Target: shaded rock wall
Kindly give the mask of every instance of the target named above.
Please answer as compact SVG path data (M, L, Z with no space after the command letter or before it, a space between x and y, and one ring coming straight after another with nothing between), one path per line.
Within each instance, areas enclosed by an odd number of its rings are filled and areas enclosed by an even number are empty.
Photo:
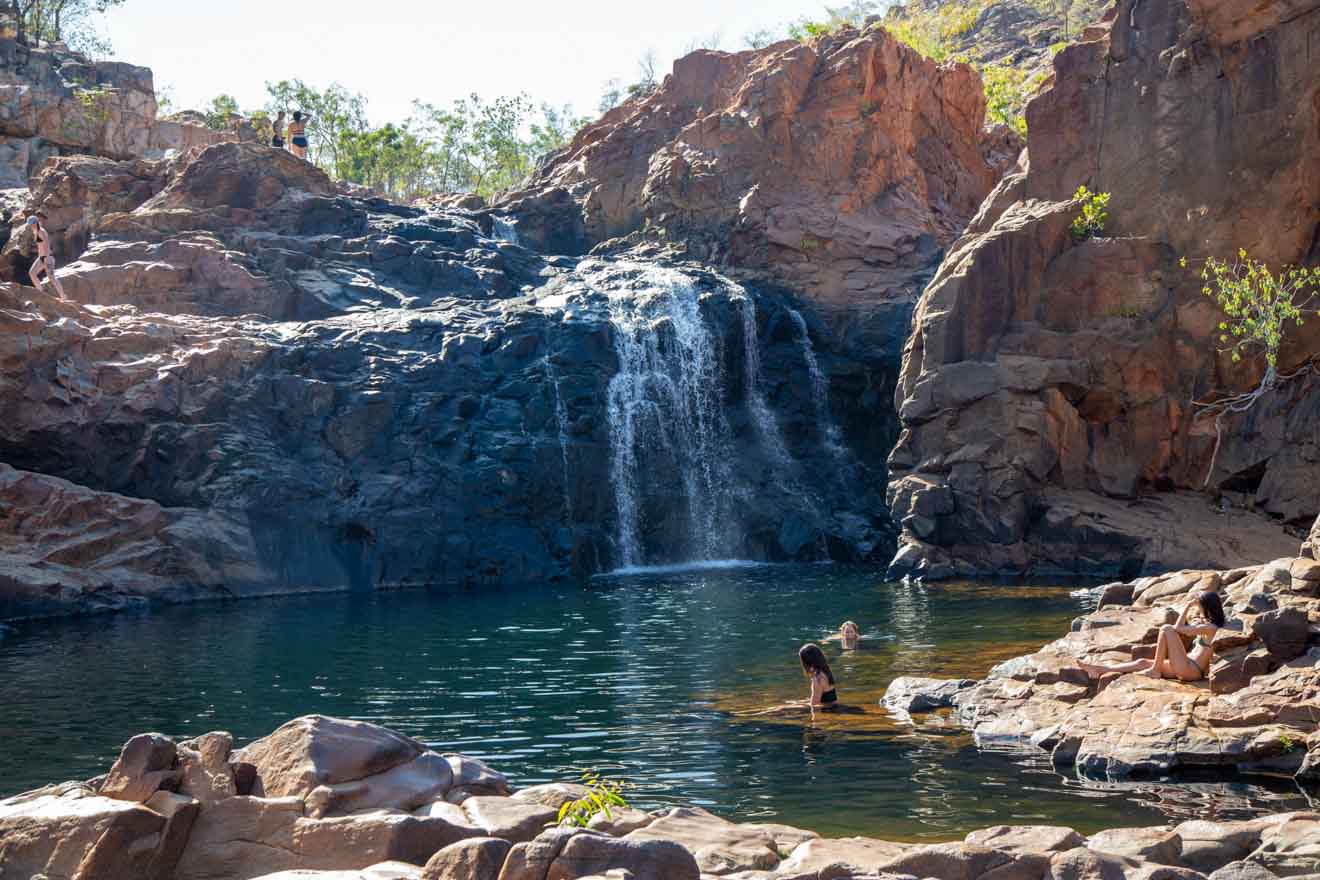
M1191 517L1169 521L1157 493L1200 488L1209 468L1215 438L1214 423L1191 405L1218 390L1248 390L1260 380L1262 364L1236 364L1216 351L1217 309L1201 292L1196 261L1245 249L1274 265L1314 260L1320 217L1320 93L1313 73L1319 4L1255 4L1256 12L1236 18L1227 5L1123 0L1108 25L1056 56L1054 85L1028 105L1029 161L999 185L949 255L919 304L896 399L904 432L891 458L890 501L905 530L896 568L936 574L1038 570L1136 570L1174 565L1227 565L1274 555L1269 547L1245 544L1210 505L1173 502ZM1320 507L1320 485L1315 480L1314 376L1287 385L1245 416L1230 421L1211 481L1230 505L1249 505L1287 523L1308 524ZM1078 209L1067 200L1079 185L1112 193L1108 237L1077 243L1067 228ZM1279 367L1285 373L1309 361L1318 340L1310 327L1289 336ZM1195 531L1222 536L1198 558L1177 537Z
M854 364L813 346L824 334L808 306L772 287L742 286L700 267L673 263L665 270L684 281L674 290L656 286L654 262L547 257L490 237L490 218L457 211L427 211L341 197L322 173L288 154L257 145L219 144L139 178L140 162L104 168L104 160L63 159L47 168L35 193L52 216L91 230L87 250L60 273L73 304L12 285L3 287L6 367L0 386L0 457L15 468L72 481L99 511L141 498L200 521L213 515L234 533L209 559L184 556L166 575L145 564L125 569L162 577L123 577L124 593L167 599L298 589L544 580L589 574L620 563L609 385L619 369L615 310L643 297L683 299L711 336L710 390L723 420L724 553L763 559L864 558L888 554L882 498L845 480L878 487L884 456L872 439L887 399L868 390L870 364ZM659 454L642 462L651 482L640 520L641 561L678 561L691 531L691 498ZM89 610L115 604L94 594L108 578L63 578L54 567L41 578L15 577L5 588L11 602ZM112 533L77 556L88 570L119 570L123 546ZM58 562L55 544L36 535L13 565L21 574ZM148 534L137 559L172 552ZM661 315L652 329L664 349L673 318ZM766 414L778 440L766 441Z

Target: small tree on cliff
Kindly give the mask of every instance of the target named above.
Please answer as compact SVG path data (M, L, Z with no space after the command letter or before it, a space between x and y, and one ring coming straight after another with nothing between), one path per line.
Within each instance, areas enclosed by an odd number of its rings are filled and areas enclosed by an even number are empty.
M51 42L62 41L74 50L89 53L103 53L109 51L109 43L96 31L95 18L114 7L121 6L125 0L16 0L18 14L19 40L26 43L41 40Z
M1317 312L1314 305L1320 294L1320 268L1289 266L1275 273L1264 263L1251 259L1245 249L1239 249L1237 259L1229 261L1209 257L1201 271L1202 293L1215 300L1226 318L1218 324L1221 351L1230 353L1235 364L1245 357L1264 357L1266 368L1259 385L1251 392L1220 397L1208 402L1194 404L1200 411L1215 414L1216 443L1204 485L1209 485L1222 439L1222 421L1225 416L1245 412L1279 383L1296 377L1312 369L1310 363L1291 373L1282 375L1277 372L1279 352L1287 326L1303 326L1306 315ZM1183 257L1180 264L1185 268L1188 261Z

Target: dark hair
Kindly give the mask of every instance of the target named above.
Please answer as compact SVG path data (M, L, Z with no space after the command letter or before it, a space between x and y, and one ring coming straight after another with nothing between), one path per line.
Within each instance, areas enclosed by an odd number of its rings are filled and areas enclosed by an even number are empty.
M303 115L301 111L293 111L292 117L296 121L301 121Z
M35 216L41 220L44 220L48 219L46 214L41 211L36 211Z
M809 643L802 646L799 651L799 658L804 670L810 673L823 672L831 685L835 684L835 679L828 662L822 650L815 643Z
M1220 595L1212 591L1203 591L1197 598L1198 603L1209 619L1216 627L1222 627L1227 623Z

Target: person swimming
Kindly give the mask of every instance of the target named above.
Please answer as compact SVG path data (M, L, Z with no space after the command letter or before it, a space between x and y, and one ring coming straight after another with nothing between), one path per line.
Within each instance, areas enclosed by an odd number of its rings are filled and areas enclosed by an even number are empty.
M1215 635L1226 623L1221 597L1216 592L1204 591L1188 600L1175 624L1162 626L1157 639L1154 656L1150 659L1135 660L1127 663L1109 665L1081 663L1081 667L1092 679L1111 673L1141 672L1153 678L1167 678L1191 682L1207 678L1214 655L1213 643ZM1195 624L1188 622L1193 611L1198 611L1203 623ZM1190 649L1184 645L1184 638L1193 640Z
M814 708L830 708L836 705L838 700L835 677L821 648L812 642L800 647L798 654L804 674L810 681L810 696L808 705Z
M844 650L855 650L858 646L861 639L860 629L857 623L851 620L847 620L841 625L837 636L831 636L828 640L838 640Z

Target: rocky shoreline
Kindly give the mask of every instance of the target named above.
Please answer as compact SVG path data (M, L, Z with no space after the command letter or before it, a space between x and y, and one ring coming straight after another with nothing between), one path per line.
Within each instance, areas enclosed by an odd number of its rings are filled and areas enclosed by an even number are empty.
M307 715L240 749L222 731L179 742L156 733L133 736L106 775L87 782L56 785L0 801L0 863L9 878L43 875L49 880L273 880L311 880L582 880L591 876L645 880L809 880L933 878L937 880L1102 878L1258 880L1320 873L1320 813L1287 813L1239 822L1187 821L1172 827L1109 830L1085 837L1070 828L1050 826L995 826L971 832L964 840L926 846L865 837L830 839L787 825L731 822L698 808L680 807L651 812L626 807L594 816L585 828L556 826L560 806L587 793L576 783L542 784L514 792L503 775L477 759L434 752L418 741L370 723Z

